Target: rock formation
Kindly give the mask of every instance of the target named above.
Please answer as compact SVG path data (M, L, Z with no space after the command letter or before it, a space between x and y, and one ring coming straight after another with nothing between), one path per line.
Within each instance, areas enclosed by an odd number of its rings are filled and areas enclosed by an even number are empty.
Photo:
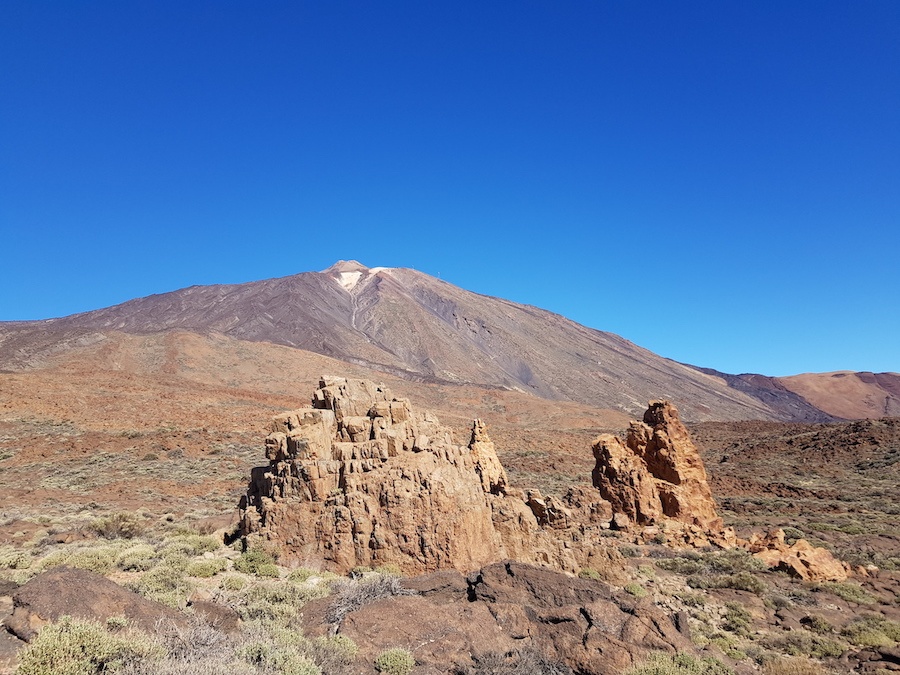
M842 581L849 577L849 566L838 560L825 548L815 547L804 539L800 539L789 546L785 541L785 532L781 529L776 529L763 536L754 533L744 547L773 569L779 570L806 581Z
M555 571L514 562L491 564L465 576L453 571L442 571L401 581L409 594L388 596L352 610L342 617L338 633L354 640L369 663L380 650L398 645L415 651L418 673L469 672L475 663L482 662L478 672L488 672L486 664L491 656L537 652L557 667L552 670L527 670L531 672L623 673L654 651L697 653L688 636L677 629L672 617L648 601L641 601L598 580L573 578ZM312 636L332 634L336 627L328 622L333 597L312 601L303 609L303 633ZM508 662L502 672L515 672Z
M544 497L537 491L511 489L484 424L476 419L468 446L454 445L450 432L432 414L415 412L406 400L393 397L387 389L368 382L324 377L313 397L312 407L276 416L266 441L267 466L254 469L247 495L242 502L242 533L252 542L260 540L278 548L281 557L342 572L358 566L393 564L410 573L450 568L466 571L507 558L547 565L574 572L584 567L602 565L617 553L600 542L600 530L607 528L612 511L596 490L584 487L571 490L564 498Z
M644 415L643 422L632 422L624 440L614 435L602 435L594 441L593 450L596 463L592 476L594 485L603 497L610 502L615 513L624 515L633 523L641 526L654 525L666 518L682 523L685 536L690 543L699 543L705 538L721 543L729 543L732 537L717 514L702 460L674 406L667 401L653 401ZM627 527L628 521L618 518L616 523Z
M465 572L494 562L510 559L575 572L585 568L608 569L620 555L602 534L611 527L630 531L636 541L649 541L661 535L671 545L745 547L769 564L807 579L845 579L845 567L823 549L814 549L804 541L789 547L776 536L739 541L718 516L702 461L673 405L665 401L652 401L641 422L633 422L624 438L602 434L594 443L593 487L574 486L562 498L511 487L483 422L475 419L468 446L454 445L450 431L431 414L415 412L406 399L394 398L386 388L364 381L323 377L309 407L276 416L265 443L268 466L255 468L241 507L241 532L249 544L275 547L282 559L344 573L358 566L396 565L408 575L447 568Z

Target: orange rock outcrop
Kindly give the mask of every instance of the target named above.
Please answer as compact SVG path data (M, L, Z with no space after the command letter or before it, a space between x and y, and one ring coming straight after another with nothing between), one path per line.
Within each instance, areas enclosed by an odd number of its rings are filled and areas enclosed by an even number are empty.
M684 524L685 537L694 544L705 538L721 543L731 543L733 536L724 526L716 511L716 506L707 481L707 476L702 460L674 406L667 401L653 401L644 415L643 422L632 422L624 439L608 434L599 436L594 442L593 450L596 463L592 475L593 483L604 499L610 502L615 513L627 516L630 521L639 526L656 525L665 518Z

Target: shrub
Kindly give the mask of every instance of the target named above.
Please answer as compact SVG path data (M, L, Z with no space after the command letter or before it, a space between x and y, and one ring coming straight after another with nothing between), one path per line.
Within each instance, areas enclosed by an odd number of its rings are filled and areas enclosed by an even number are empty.
M3 546L0 550L0 569L28 569L32 563L32 558L27 552L16 549L10 546Z
M321 675L321 671L317 665L294 647L279 645L269 641L260 641L248 644L240 652L241 657L249 663L258 667L266 672L273 672L285 675Z
M181 608L185 605L187 597L194 587L186 578L183 571L163 564L142 575L138 581L129 585L133 590L148 598L175 608Z
M876 602L876 598L871 595L864 589L860 585L848 582L826 582L821 584L819 588L826 590L848 602L852 602L856 604L872 604Z
M750 614L740 603L732 602L727 602L724 618L723 629L744 637L749 636L752 618Z
M245 588L249 583L247 579L238 575L228 575L223 578L220 584L221 588L228 591L239 591Z
M312 641L310 649L312 659L327 672L340 672L343 666L351 664L356 657L359 650L357 644L351 639L342 635L336 635L329 637L319 637Z
M791 656L807 656L817 658L839 657L843 652L845 648L840 642L821 636L799 631L795 631L782 636L771 637L763 641L764 646Z
M625 591L636 598L643 598L648 595L648 591L644 587L637 583L628 583L624 588Z
M862 647L892 647L900 640L900 622L889 620L877 615L871 615L855 619L842 629L841 634L855 645Z
M395 576L399 577L402 576L402 572L399 566L392 563L388 563L375 567L373 571L379 574L389 576Z
M740 572L736 574L704 576L690 576L687 581L689 587L703 589L728 588L750 592L761 596L767 588L764 582L748 572Z
M412 654L409 650L401 648L391 648L380 652L373 662L376 670L387 675L407 675L411 672L415 665L415 660Z
M242 554L234 563L234 570L248 574L259 575L260 567L265 571L270 571L269 567L274 567L274 559L269 553L261 549L252 549Z
M154 548L147 544L139 544L123 551L119 554L115 564L120 569L126 571L147 571L159 563L159 559Z
M326 614L326 620L330 623L339 624L343 619L345 615L363 606L379 599L395 595L406 595L412 592L403 588L398 577L372 574L365 578L357 580L341 580L334 585L334 592L335 598Z
M734 671L714 658L698 658L685 654L671 655L667 654L654 654L642 664L627 671L627 675L733 675Z
M105 517L94 519L87 528L106 539L130 539L140 535L144 530L144 526L141 520L136 514L125 512L118 512Z
M63 617L57 622L45 626L30 644L21 651L16 675L90 675L115 669L132 659L147 658L159 653L146 636L137 633L123 634L112 634L96 622Z
M324 585L309 587L289 583L267 582L257 582L246 588L236 600L236 609L244 621L258 621L266 626L287 625L297 616L300 608L312 599L323 597L328 594L328 588Z
M295 582L302 583L317 575L319 573L309 568L301 567L289 572L288 580Z
M789 658L787 659L777 659L763 663L762 672L766 675L826 675L826 671L818 664L803 658Z
M209 578L222 571L226 568L227 564L225 560L215 559L205 559L192 562L186 567L186 575L199 578Z
M204 536L192 533L184 533L167 538L162 553L164 555L176 553L189 557L193 557L201 555L208 552L213 552L219 549L221 543L217 538L210 536Z
M114 567L118 554L118 550L110 546L108 547L92 547L80 548L72 551L65 561L65 564L71 567L88 570L100 574L104 574L110 571Z

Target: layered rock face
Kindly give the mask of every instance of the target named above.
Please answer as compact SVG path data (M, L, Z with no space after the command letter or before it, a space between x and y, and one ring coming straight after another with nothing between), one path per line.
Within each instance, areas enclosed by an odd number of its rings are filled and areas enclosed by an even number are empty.
M450 433L432 414L414 412L406 399L394 398L387 389L368 382L323 377L310 407L275 417L265 444L269 466L253 469L248 493L242 503L242 534L277 546L283 558L344 572L356 566L395 564L409 574L451 567L464 572L508 557L574 571L606 560L617 553L599 543L599 530L607 528L612 511L593 488L575 489L561 499L509 488L507 478L483 423L476 419L468 446L454 445Z
M594 441L593 451L596 462L592 476L594 485L603 497L610 502L615 513L627 516L627 521L620 518L616 521L625 527L630 522L641 526L654 525L666 518L683 523L685 535L690 539L705 538L724 541L730 537L717 513L702 460L674 406L667 401L653 401L644 415L643 422L632 422L624 440L614 435L602 435Z
M599 436L594 443L593 487L573 487L561 498L511 487L483 422L475 419L468 445L454 445L451 434L432 414L415 412L406 399L394 398L388 389L369 382L323 377L309 407L276 416L265 442L268 466L253 469L249 489L241 504L241 532L251 546L261 543L277 548L282 559L342 573L359 566L397 565L407 575L449 568L465 572L494 562L510 559L575 572L587 567L606 570L620 554L602 534L611 527L630 531L635 542L652 541L659 533L671 545L743 546L772 566L780 566L808 579L843 578L844 567L825 551L800 542L790 549L772 537L740 542L718 516L702 461L673 405L665 401L652 401L641 422L632 422L624 440L612 435Z

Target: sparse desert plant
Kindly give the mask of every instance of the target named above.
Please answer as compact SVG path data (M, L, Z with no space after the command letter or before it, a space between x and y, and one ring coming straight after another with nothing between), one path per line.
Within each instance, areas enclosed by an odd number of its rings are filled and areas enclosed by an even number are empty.
M869 615L854 619L841 630L841 635L855 645L862 647L893 647L900 639L900 622L889 620L879 615Z
M234 561L234 570L241 572L261 576L275 576L271 574L271 568L275 567L273 557L267 552L261 549L251 549L241 554L239 558ZM261 570L264 574L259 574Z
M257 581L242 591L233 601L241 618L246 621L256 621L267 626L287 626L296 618L300 609L310 600L326 596L329 591L327 584L321 584L314 586L302 586L297 584L263 581Z
M148 544L138 544L122 551L118 556L115 563L118 568L125 571L146 571L158 564L160 560L154 547Z
M144 525L142 519L134 513L124 512L118 512L110 515L94 519L87 528L100 536L107 539L130 539L139 536L144 530Z
M186 575L197 578L210 578L225 570L227 566L227 561L217 558L203 559L194 561L189 564L186 569Z
M716 659L712 658L698 658L685 654L678 654L674 655L657 653L652 655L642 664L627 671L627 675L733 675L734 671L730 668Z
M860 585L850 582L826 582L819 585L819 588L826 590L846 601L858 604L874 604L877 600Z
M229 591L239 591L245 588L250 583L245 577L235 574L231 575L225 576L220 583L220 587L224 590Z
M817 658L839 657L843 652L846 646L836 640L802 631L794 631L781 636L770 637L762 641L763 645L769 648L791 656L803 656Z
M585 579L598 580L602 580L601 574L596 569L592 568L582 568L578 574L579 578Z
M395 576L399 577L402 576L402 572L399 566L395 564L391 563L380 565L374 568L374 572L382 575L391 576Z
M359 648L353 640L343 635L336 635L328 637L318 637L311 642L309 650L313 661L321 667L326 672L340 672L342 666L350 665L358 654Z
M826 672L821 665L805 658L793 657L795 658L782 658L770 660L763 664L762 671L765 675L826 675Z
M753 593L757 595L762 595L765 591L767 587L765 583L749 572L740 572L736 574L714 575L695 575L688 578L687 582L690 587L701 589L729 588L737 590L741 590Z
M59 621L45 626L34 639L21 653L16 675L93 675L103 672L110 672L132 660L141 658L145 659L160 655L160 651L147 636L136 632L124 633L111 633L98 622L62 617Z
M727 602L724 618L723 629L745 637L750 635L750 629L752 620L752 616L740 603L732 602Z
M312 660L295 648L281 645L268 641L251 642L240 650L241 658L265 672L272 672L284 675L321 675L321 670Z
M0 548L0 569L28 569L32 563L32 557L25 551L9 546L4 546Z
M626 592L638 599L646 597L648 595L648 591L642 586L638 583L629 583L623 588Z
M385 650L378 654L374 661L374 665L376 670L387 675L407 675L411 672L415 665L415 659L409 650L402 648L391 648Z
M345 615L365 605L385 597L412 594L404 588L397 577L371 574L364 578L356 580L341 580L335 583L333 587L334 599L326 614L326 619L329 623L338 624L342 621Z
M193 585L186 577L182 570L165 565L160 565L145 573L135 582L129 585L135 591L148 598L175 608L182 608L186 603L187 597L193 589Z

